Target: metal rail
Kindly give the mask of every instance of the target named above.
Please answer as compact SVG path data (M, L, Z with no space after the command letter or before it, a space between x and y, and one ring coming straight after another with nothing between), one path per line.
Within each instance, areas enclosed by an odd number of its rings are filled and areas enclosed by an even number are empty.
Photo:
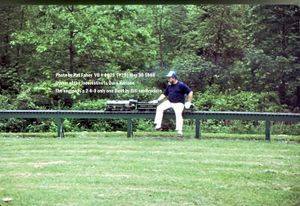
M133 130L132 119L136 119L140 118L145 119L153 119L155 115L155 111L110 111L88 110L0 110L0 117L5 119L10 118L21 118L25 119L30 118L35 118L39 119L43 118L50 119L52 118L57 120L57 135L59 138L63 137L63 123L64 119L123 119L127 119L128 122L127 127L127 136L130 137L133 135ZM227 112L197 111L185 111L183 114L184 119L195 119L195 137L201 139L201 120L209 119L228 120L248 120L265 121L265 140L270 142L270 131L271 121L285 121L300 122L300 113L278 113L256 112ZM166 117L173 117L175 116L173 112L165 112Z

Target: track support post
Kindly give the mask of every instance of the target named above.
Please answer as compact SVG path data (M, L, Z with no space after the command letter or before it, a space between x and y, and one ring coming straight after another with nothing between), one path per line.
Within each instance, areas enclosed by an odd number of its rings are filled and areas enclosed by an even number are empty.
M270 127L271 123L270 125L270 120L266 120L265 123L265 141L270 141Z
M57 138L61 138L60 139L63 137L64 137L63 123L64 119L60 118L58 118L57 121Z
M201 139L201 123L199 118L196 118L195 121L195 138L197 139Z
M133 136L133 131L132 120L133 119L129 118L127 120L127 136L128 138Z

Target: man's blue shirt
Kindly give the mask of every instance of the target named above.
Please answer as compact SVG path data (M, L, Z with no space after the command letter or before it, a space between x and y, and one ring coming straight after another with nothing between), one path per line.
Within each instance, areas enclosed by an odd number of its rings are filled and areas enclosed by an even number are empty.
M175 84L167 85L169 86L165 89L164 94L166 96L168 96L168 100L173 103L180 103L178 102L184 103L185 99L185 94L187 94L191 92L191 89L184 83L180 81L179 81Z

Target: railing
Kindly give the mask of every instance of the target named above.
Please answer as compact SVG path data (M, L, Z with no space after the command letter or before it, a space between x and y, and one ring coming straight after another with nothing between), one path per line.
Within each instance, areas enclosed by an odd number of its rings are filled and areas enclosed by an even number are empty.
M5 119L10 118L20 118L24 119L33 118L42 119L40 118L52 119L56 119L57 125L57 135L59 138L63 137L63 123L64 119L127 119L127 136L130 137L133 135L133 130L132 119L154 119L155 113L154 111L147 111L143 112L139 111L122 111L118 112L114 111L81 110L80 110L0 110L0 117ZM278 113L256 112L223 112L201 111L196 111L194 112L184 112L183 115L184 119L195 119L195 137L199 139L201 138L201 120L209 119L228 120L248 120L265 121L265 140L270 142L270 133L271 121L283 121L300 122L300 113ZM174 112L165 112L166 117L174 117Z

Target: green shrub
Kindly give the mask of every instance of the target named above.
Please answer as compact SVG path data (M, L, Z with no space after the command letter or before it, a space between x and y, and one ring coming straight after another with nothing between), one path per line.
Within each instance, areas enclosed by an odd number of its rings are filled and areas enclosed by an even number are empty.
M50 131L51 125L53 121L49 120L41 120L43 121L38 120L36 121L35 121L31 123L26 127L26 131L29 132L46 132Z
M17 96L15 101L14 102L14 108L19 109L25 109L23 110L30 109L38 109L34 102L34 98L32 98L31 93L31 88L26 86L24 86L24 88Z
M151 131L153 127L153 120L146 120L142 119L138 119L134 121L134 124L136 131Z
M276 122L271 125L271 133L278 134L295 135L300 135L300 123L282 122Z
M91 128L91 131L113 131L112 123L111 125L110 122L103 120L105 121L101 120L96 120L98 121L94 121Z
M279 112L284 111L285 107L281 105L278 96L274 93L270 92L258 93L242 91L228 92L223 93L219 92L217 87L215 85L209 89L204 92L205 93L196 94L194 98L194 103L196 107L200 110L219 111L235 111L258 112Z
M283 112L287 109L285 105L281 105L277 94L273 92L268 92L258 93L242 91L238 92L239 91L229 92L229 91L222 93L216 85L214 85L205 91L205 92L195 95L194 102L198 110L219 111L233 111L256 112ZM265 126L263 121L256 122L258 121L222 120L204 120L202 126L203 131L207 132L211 132L218 133L216 132L233 133L264 133ZM281 123L275 123L271 128L273 133L280 134L300 134L299 124Z
M101 110L105 109L106 105L106 100L102 99L98 99L100 100L92 100L80 101L74 104L72 108L72 110Z
M12 106L9 102L9 98L7 96L1 95L0 96L0 108L1 110L4 109L2 110L7 109L12 109Z
M19 119L12 118L8 119L1 119L0 122L0 131L11 132L16 132L25 131L27 124L28 126L28 121L23 119Z
M121 119L111 119L91 120L87 119L85 120L73 119L75 120L70 120L74 128L70 131L78 130L95 131L125 131L127 128L127 120ZM100 100L91 100L83 101L75 103L73 107L72 106L72 110L104 110L106 107L106 100L102 99L98 99Z

